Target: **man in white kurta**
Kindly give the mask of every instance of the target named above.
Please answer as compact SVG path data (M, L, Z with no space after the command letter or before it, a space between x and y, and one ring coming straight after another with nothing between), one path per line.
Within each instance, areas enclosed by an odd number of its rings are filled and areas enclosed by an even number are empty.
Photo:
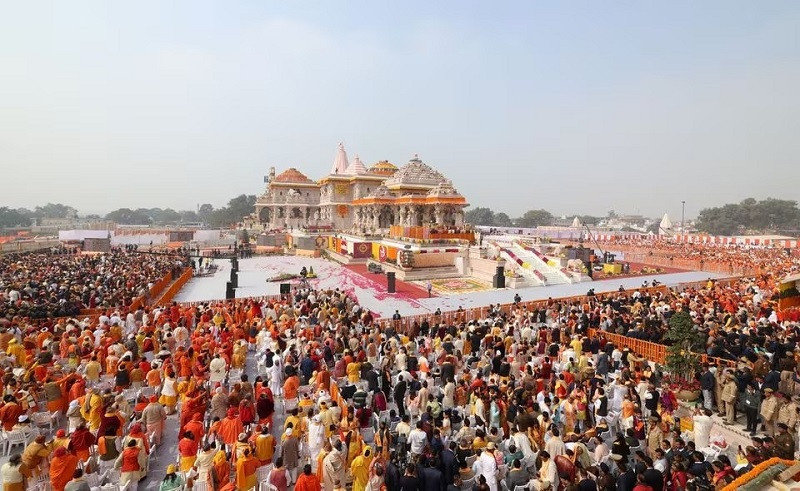
M337 441L334 447L323 460L323 477L322 488L326 491L333 491L338 481L339 487L344 488L346 483L346 475L345 462L341 450L343 446L341 442Z
M695 446L698 450L709 446L710 438L710 431L713 424L712 418L706 414L712 412L707 409L693 416L693 429Z
M325 430L320 415L316 414L309 422L308 427L308 457L314 460L324 446L325 434Z
M473 470L476 475L483 475L485 478L489 487L490 491L497 491L498 487L497 476L497 471L498 471L496 459L492 452L494 449L494 444L490 442L473 465Z

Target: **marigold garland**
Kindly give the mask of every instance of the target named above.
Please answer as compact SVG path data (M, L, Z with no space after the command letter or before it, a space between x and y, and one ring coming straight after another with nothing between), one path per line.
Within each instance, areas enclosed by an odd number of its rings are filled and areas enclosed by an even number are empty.
M724 491L734 491L745 486L771 467L777 464L784 464L788 467L790 467L796 463L796 461L790 460L786 460L775 457L754 466L752 470L740 476L721 490Z

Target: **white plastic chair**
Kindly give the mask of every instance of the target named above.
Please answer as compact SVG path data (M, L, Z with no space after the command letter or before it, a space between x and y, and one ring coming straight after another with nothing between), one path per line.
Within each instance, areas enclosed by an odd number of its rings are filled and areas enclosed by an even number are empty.
M527 491L530 489L528 485L517 485L516 487L515 485L514 491Z
M477 459L477 455L472 455L465 458L467 465L468 468L472 468L473 465Z
M267 482L262 482L258 484L258 491L278 491L277 487Z
M12 448L18 445L21 445L23 449L26 447L28 442L25 435L22 431L18 430L12 430L6 434L7 440L6 455L10 454Z
M192 491L210 491L209 485L208 481L195 481L194 484L194 488L193 486Z
M267 464L256 469L256 478L258 483L267 482L269 475L273 468L273 464Z
M42 412L37 412L32 414L31 418L32 422L36 427L41 428L47 428L49 433L53 431L54 424L51 413L46 411Z
M298 407L299 402L299 398L294 398L290 399L284 399L284 414L287 414L292 410Z

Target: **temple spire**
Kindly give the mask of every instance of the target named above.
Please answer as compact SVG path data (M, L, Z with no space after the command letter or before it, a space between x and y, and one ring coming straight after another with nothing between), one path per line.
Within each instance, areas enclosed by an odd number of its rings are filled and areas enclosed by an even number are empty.
M338 146L338 150L332 167L331 174L344 174L349 166L347 155L343 143L340 142Z
M346 173L349 175L358 175L367 173L367 169L363 163L360 159L358 155L356 155L353 161L347 169Z

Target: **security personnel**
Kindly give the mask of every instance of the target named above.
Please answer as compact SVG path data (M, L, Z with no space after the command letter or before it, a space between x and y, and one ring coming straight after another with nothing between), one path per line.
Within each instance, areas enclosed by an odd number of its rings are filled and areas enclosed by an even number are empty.
M778 435L774 437L775 449L775 456L787 460L794 460L795 452L795 444L794 439L788 431L788 426L783 423L777 423Z

